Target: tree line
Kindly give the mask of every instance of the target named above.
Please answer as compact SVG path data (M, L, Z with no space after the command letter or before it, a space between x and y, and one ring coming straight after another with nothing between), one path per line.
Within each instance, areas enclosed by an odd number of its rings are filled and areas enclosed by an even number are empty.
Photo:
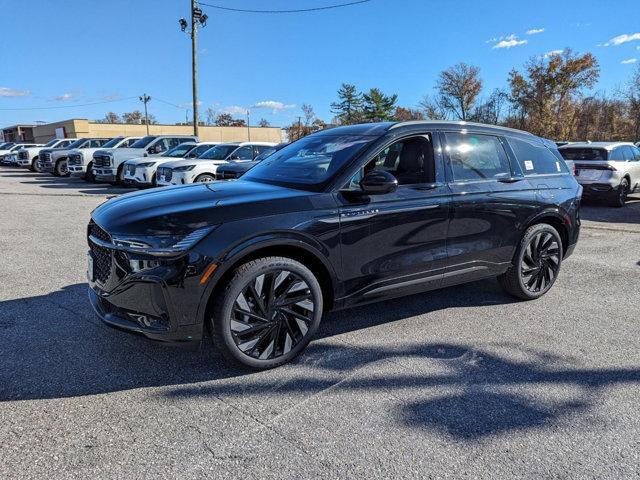
M432 95L426 95L416 108L397 106L397 95L387 95L375 87L362 94L353 84L342 84L337 93L338 101L331 103L331 112L335 115L333 123L340 125L390 120L399 121L428 119L473 121L522 129L543 137L556 140L640 140L640 66L636 69L629 80L610 95L605 92L588 93L600 78L600 68L596 58L590 53L579 55L566 48L562 53L531 58L521 70L513 69L509 74L506 88L498 88L483 97L483 81L478 67L460 62L439 73Z

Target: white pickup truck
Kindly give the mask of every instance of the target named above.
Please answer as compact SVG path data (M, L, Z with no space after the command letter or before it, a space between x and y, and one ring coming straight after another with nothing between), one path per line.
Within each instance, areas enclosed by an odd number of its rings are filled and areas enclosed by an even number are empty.
M124 163L128 160L134 158L148 156L159 156L164 152L182 143L189 142L199 142L198 138L194 136L182 135L152 135L144 137L132 144L129 148L110 149L100 149L93 154L93 172L96 181L103 182L108 182L115 185L121 183L124 179Z
M81 177L90 182L95 181L92 170L93 164L93 155L96 151L108 148L128 148L142 137L129 137L119 136L111 139L102 145L97 147L78 149L74 149L69 151L67 164L69 173L73 177Z
M18 161L18 166L30 168L29 169L34 172L42 172L38 165L39 157L41 150L48 149L58 149L56 148L64 149L77 140L76 138L66 138L62 139L54 138L44 145L19 149L17 163Z

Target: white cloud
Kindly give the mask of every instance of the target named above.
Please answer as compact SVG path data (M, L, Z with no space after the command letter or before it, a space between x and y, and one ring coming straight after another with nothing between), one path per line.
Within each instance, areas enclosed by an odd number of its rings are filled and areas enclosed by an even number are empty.
M545 29L544 28L534 29L536 28L528 30L526 32L527 35L533 35L541 33L545 31Z
M640 32L630 34L622 34L612 38L608 42L603 45L605 46L618 46L636 40L640 40Z
M553 50L548 52L543 55L543 58L549 58L553 56L561 55L563 52L563 50Z
M251 108L260 109L271 109L273 114L277 114L285 110L294 108L297 106L294 104L285 104L282 102L270 100L262 101L258 102L251 106Z
M491 48L498 49L506 48L508 49L517 46L526 44L529 42L526 40L519 40L515 34L511 34L505 37L500 37L500 41L499 41Z
M246 115L247 111L247 108L241 106L233 105L234 106L230 106L219 109L220 114L221 113L225 113L233 115Z
M635 64L637 62L637 58L631 58L621 61L621 64Z
M17 90L12 88L6 87L0 87L0 97L22 97L30 95L30 92L27 90Z
M64 93L64 94L54 97L54 100L59 101L69 101L74 99L74 95L70 93Z

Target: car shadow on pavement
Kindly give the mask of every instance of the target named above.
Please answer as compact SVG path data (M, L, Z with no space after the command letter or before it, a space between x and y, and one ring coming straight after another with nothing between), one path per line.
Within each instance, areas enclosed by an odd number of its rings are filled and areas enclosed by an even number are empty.
M635 194L628 197L625 207L619 208L611 207L600 201L583 199L580 214L582 220L605 223L630 224L640 224L640 194Z
M392 391L397 404L392 414L398 423L418 429L436 430L462 440L472 440L515 430L543 427L589 409L597 401L594 395L607 386L640 382L640 369L615 368L609 369L579 368L570 359L513 346L502 346L501 351L516 348L525 353L526 360L463 344L440 344L411 336L399 343L376 338L375 343L352 344L343 334L397 321L411 321L411 317L447 308L508 304L511 300L502 293L495 282L479 282L470 285L385 302L384 310L377 304L326 314L317 338L297 360L278 369L256 373L228 366L207 340L196 352L166 347L107 327L94 317L86 297L87 284L75 284L45 295L0 302L0 401L64 398L113 392L146 387L169 387L156 395L179 399L198 397L236 401L295 395L309 397L329 389L335 394L354 392L370 395ZM565 394L552 395L555 387L571 387L579 392L569 399ZM544 391L543 395L531 395L530 388ZM394 366L392 374L384 370L390 363ZM418 368L402 367L417 364Z
M28 185L35 185L45 189L66 190L72 190L76 193L87 194L97 194L101 195L110 194L122 194L137 190L132 188L113 186L107 183L93 183L87 182L81 178L63 177L45 176L48 174L36 174L38 178L28 177L30 179L19 182Z

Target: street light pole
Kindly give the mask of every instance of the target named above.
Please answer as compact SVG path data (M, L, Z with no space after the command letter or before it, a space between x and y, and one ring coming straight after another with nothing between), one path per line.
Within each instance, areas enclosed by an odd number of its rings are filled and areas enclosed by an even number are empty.
M247 129L248 139L249 143L251 141L250 122L250 111L248 108L246 113L247 115Z
M191 33L192 45L192 88L193 100L194 136L199 136L198 119L198 103L197 80L197 32L198 26L196 16L196 0L191 0L191 23L192 29Z
M139 99L144 103L145 117L146 131L147 137L149 134L149 123L148 116L147 103L151 100L151 96L146 95L146 93L139 97Z

